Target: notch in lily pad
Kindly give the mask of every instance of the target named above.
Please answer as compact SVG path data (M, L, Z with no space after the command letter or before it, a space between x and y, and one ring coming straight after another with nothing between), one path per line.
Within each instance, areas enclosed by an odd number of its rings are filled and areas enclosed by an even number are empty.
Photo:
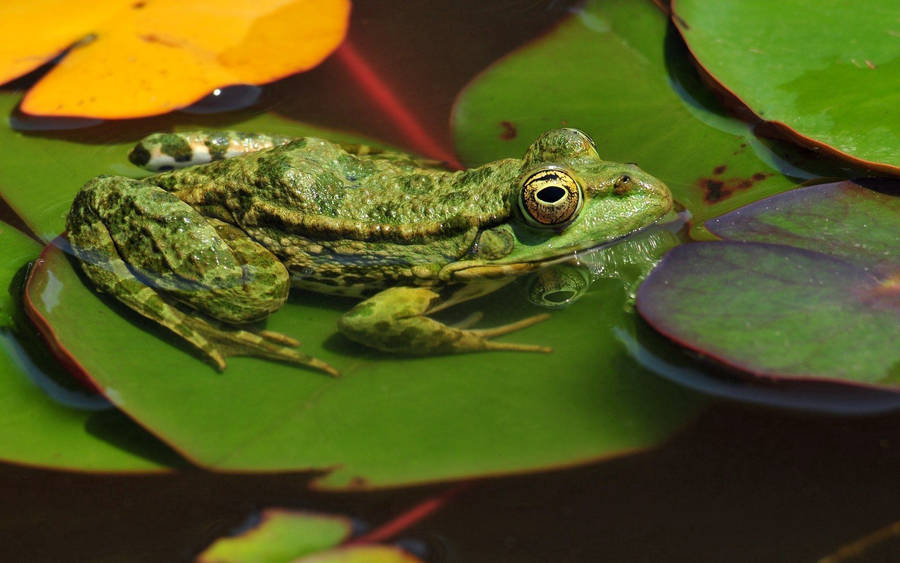
M859 180L811 186L771 197L706 222L706 227L724 241L689 244L672 250L641 286L637 298L637 310L652 327L681 346L744 374L772 380L822 381L900 391L900 256L897 234L900 230L900 182L888 180Z

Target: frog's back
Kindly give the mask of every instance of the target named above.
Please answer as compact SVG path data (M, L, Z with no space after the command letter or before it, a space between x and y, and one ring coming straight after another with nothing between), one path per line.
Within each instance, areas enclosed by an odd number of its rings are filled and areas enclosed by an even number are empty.
M502 222L510 212L510 191L519 173L520 161L511 159L464 171L450 171L432 166L422 166L420 162L396 153L350 154L339 145L318 138L303 138L283 146L231 159L157 176L154 181L193 205L245 228L260 226L277 226L287 232L325 239L386 240L401 242L420 242Z

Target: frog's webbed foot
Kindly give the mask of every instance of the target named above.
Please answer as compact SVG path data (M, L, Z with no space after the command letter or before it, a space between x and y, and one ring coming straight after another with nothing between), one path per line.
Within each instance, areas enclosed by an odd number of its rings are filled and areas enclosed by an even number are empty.
M181 314L178 325L172 325L166 322L158 321L166 326L192 344L210 360L220 372L226 368L225 358L232 356L252 356L301 365L316 369L334 377L339 376L339 372L327 363L305 354L295 349L300 343L296 340L283 334L266 330L256 332L238 327L232 327L211 322L198 316Z
M339 319L338 326L341 332L350 339L384 351L423 355L498 350L540 352L551 352L550 348L539 345L493 341L492 338L520 330L549 318L549 314L541 314L502 326L485 329L467 329L473 322L472 315L456 326L449 326L426 316L440 301L440 295L428 288L395 287L385 290L358 304Z

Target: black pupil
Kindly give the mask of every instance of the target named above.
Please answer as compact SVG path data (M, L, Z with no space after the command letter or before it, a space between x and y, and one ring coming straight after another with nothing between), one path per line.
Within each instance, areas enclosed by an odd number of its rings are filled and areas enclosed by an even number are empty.
M567 301L572 298L575 294L575 292L570 290L560 290L545 295L544 297L548 302L557 303L563 303Z
M543 188L536 193L536 198L546 203L555 203L564 198L567 193L565 189L557 186L549 186Z

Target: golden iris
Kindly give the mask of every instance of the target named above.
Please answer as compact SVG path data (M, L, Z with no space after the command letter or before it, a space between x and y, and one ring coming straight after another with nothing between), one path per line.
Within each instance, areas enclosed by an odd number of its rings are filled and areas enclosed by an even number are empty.
M540 170L531 174L524 180L520 201L520 207L525 217L540 226L561 226L571 221L580 209L582 197L580 187L574 178L563 170L552 168Z

